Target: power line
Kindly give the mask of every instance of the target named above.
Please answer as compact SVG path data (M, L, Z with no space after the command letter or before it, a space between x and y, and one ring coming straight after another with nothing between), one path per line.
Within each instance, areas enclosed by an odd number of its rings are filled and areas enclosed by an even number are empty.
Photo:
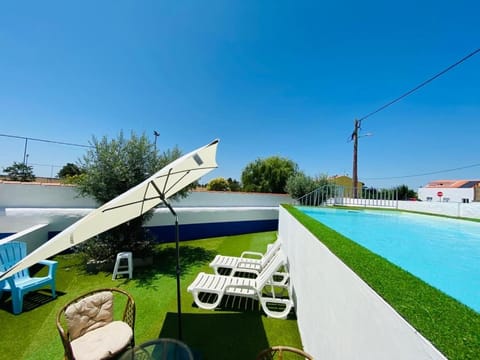
M389 102L361 118L359 120L360 122L381 111L408 96L444 74L473 56L480 52L480 48L472 52L455 63L449 66L445 69L435 75L427 80L418 85L412 89L403 94L397 98Z
M78 144L66 142L57 141L44 139L34 138L21 136L5 134L0 134L0 136L11 138L15 138L25 140L30 140L42 142L49 143L64 145L80 147L88 148L92 148L94 146L88 145Z
M396 176L389 177L369 178L364 178L361 180L382 180L399 179L406 178L419 177L429 175L437 174L456 171L480 166L480 162L476 164L475 164L454 168L441 170L424 173L410 175Z
M362 121L376 114L415 92L426 85L449 71L480 52L480 47L453 64L449 66L432 77L424 81L410 90L393 100L387 103L359 119L355 119L355 127L350 139L354 141L353 180L353 186L356 187L357 173L357 143ZM480 164L475 164L469 166L452 169L419 174L402 176L375 178L366 178L362 180L379 180L398 179L416 177L429 175L458 170L471 167L480 166Z
M62 165L50 164L34 163L28 163L28 165L36 166L51 167L58 167L60 168L64 166Z

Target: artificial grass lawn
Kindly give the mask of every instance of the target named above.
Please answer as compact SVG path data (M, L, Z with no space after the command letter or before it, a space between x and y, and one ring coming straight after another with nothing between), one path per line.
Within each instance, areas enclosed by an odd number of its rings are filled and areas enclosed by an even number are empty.
M177 308L175 266L175 244L163 244L158 246L154 255L154 265L147 267L134 269L134 279L119 278L113 282L111 272L86 273L84 263L77 254L60 255L54 258L60 263L57 272L57 284L58 298L52 301L47 290L27 295L24 306L25 311L19 315L13 315L11 311L11 301L5 295L0 303L0 322L1 326L0 347L0 359L61 359L63 355L63 348L55 325L57 313L63 305L79 295L95 289L107 287L118 287L130 293L135 298L137 313L135 331L135 339L137 344L160 337L177 338ZM181 242L181 286L183 341L193 348L204 359L254 359L257 353L264 348L275 345L287 345L302 348L300 337L295 319L280 320L268 318L258 310L236 311L206 311L193 306L193 298L186 290L199 271L212 272L208 265L217 253L238 256L245 250L265 252L267 245L277 239L274 231L236 236ZM46 302L41 305L33 304L37 297Z
M287 210L339 258L368 284L414 327L436 346L449 359L480 359L480 314L471 309L402 269L315 220L292 206L284 205Z

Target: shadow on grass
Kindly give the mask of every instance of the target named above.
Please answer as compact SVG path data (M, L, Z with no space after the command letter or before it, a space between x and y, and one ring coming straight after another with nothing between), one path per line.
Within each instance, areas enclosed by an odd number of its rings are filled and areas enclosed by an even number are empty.
M211 359L222 359L237 360L254 359L261 350L269 347L268 340L264 329L260 312L244 313L221 313L216 312L209 314L181 314L182 326L183 340L192 350L196 359L208 360ZM164 323L158 338L178 338L178 318L176 313L167 313Z
M56 298L52 297L50 289L41 289L25 294L23 298L23 302L22 313L30 311L35 309L50 302L51 302L66 294L63 292L56 291ZM9 292L5 292L0 298L0 309L9 312L13 314L13 306L11 297Z
M154 278L159 275L162 275L170 277L176 277L176 251L175 247L164 247L155 249L153 257L153 264L135 269L135 278L138 282L140 286L147 286L152 285ZM206 250L202 247L186 246L182 245L180 248L180 268L182 273L188 272L191 268L211 261L216 254L216 252L210 250Z
M261 314L266 315L261 306L259 300L246 297L229 295L224 295L220 303L215 310L216 312L225 311L235 311L245 313L256 313L260 316ZM200 300L205 303L211 303L217 300L217 295L209 293L200 293L199 296ZM292 320L297 320L296 313L293 307L287 316L287 319ZM269 307L269 310L281 312L286 308L281 305L275 309L271 304ZM198 308L197 304L193 301L192 307Z

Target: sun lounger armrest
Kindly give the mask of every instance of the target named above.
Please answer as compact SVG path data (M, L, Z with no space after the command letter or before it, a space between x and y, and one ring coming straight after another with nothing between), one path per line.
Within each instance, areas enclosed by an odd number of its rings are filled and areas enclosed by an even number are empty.
M242 252L241 256L242 258L247 256L258 257L261 259L264 255L262 253L249 251L246 251Z
M42 260L37 263L47 266L48 266L49 270L48 276L50 277L54 277L55 273L58 263L57 261L49 260Z

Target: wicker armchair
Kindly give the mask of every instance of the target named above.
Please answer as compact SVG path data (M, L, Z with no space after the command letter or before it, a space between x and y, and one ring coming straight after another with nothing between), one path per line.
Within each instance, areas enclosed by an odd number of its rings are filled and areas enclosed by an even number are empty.
M273 346L273 347L266 349L262 351L257 355L256 360L271 360L276 359L280 360L297 359L304 359L313 360L313 357L307 353L299 349L293 347L285 346Z
M119 354L129 347L134 347L135 302L131 295L123 290L114 288L109 288L91 291L76 298L65 305L58 314L56 324L65 350L65 359L75 360L109 359Z

